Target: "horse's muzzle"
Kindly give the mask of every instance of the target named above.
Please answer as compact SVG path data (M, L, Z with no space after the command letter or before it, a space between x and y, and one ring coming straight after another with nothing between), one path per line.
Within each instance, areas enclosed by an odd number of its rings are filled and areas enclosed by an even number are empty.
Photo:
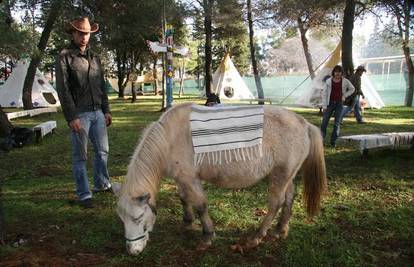
M147 241L148 240L141 240L137 242L126 242L126 248L129 255L131 255L135 256L141 253L144 249L146 245Z

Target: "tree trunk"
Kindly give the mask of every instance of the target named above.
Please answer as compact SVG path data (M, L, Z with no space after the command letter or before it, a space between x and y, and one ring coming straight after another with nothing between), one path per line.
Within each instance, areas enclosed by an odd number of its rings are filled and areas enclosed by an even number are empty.
M135 88L135 84L136 84L135 82L131 82L131 94L132 96L131 103L134 103L136 101L137 95Z
M122 98L124 97L124 93L122 89L121 91L122 83L123 79L122 70L121 71L122 65L121 60L118 53L117 54L116 58L117 70L117 78L118 94L118 98Z
M179 69L180 84L179 89L179 97L183 96L184 94L184 83L185 67L185 60L183 57L182 62L182 64Z
M0 175L0 245L5 244L5 225L3 207L2 203L3 203L2 189L3 181L3 177L4 176ZM0 137L5 137L9 136L13 127L7 117L7 116L4 112L0 106Z
M51 32L53 28L54 23L58 17L60 13L60 8L63 1L58 0L54 0L51 5L48 17L44 28L37 46L37 50L32 56L24 82L23 89L23 94L22 99L25 110L33 109L32 98L32 88L37 68L40 63L42 57L48 41Z
M5 245L5 237L6 233L5 224L4 214L3 207L3 195L2 190L3 182L3 178L4 177L0 176L0 245Z
M8 118L6 114L2 109L0 106L0 137L6 137L10 134L13 127Z
M8 78L8 76L7 69L8 69L7 64L7 57L5 57L4 64L5 68L4 69L4 76L5 82Z
M250 52L254 77L258 96L259 99L264 99L264 93L258 69L256 58L254 42L254 38L253 17L251 4L251 0L247 0L248 19L249 33ZM264 101L261 100L257 103L263 105Z
M157 57L153 57L153 69L154 89L155 95L158 95L158 81L157 64Z
M166 99L165 95L166 89L165 91L166 85L166 56L164 52L162 55L162 63L163 67L162 70L163 74L162 81L162 88L161 92L162 96L161 111L164 111L166 108Z
M309 50L308 41L306 34L308 29L306 29L304 24L301 19L301 18L298 17L297 21L298 25L298 28L300 32L302 44L306 61L309 73L310 76L312 80L315 78L315 72L313 68L312 57Z
M144 93L144 84L146 83L142 82L140 83L139 84L137 94L137 95L141 95L141 97ZM141 76L144 75L144 67L143 69L144 64L140 63L139 75L137 76Z
M344 15L342 35L342 66L344 70L345 77L349 78L353 74L354 70L352 54L353 34L354 23L355 13L355 0L346 0L346 6L344 11Z
M413 102L414 84L414 69L413 62L410 55L410 49L409 45L410 39L410 22L412 22L411 16L410 14L411 10L410 5L410 1L407 0L402 3L402 8L404 16L401 18L398 13L397 16L399 26L400 36L403 40L402 43L402 47L404 54L405 59L408 72L408 76L406 80L407 85L406 90L405 100L404 102L406 107L412 107Z
M410 107L412 107L413 102L414 84L414 69L413 62L410 56L410 50L408 46L404 43L403 47L405 59L408 71L408 76L406 82L407 83L405 99L405 106Z
M6 14L5 22L10 28L13 22L13 18L11 12L11 7L10 2L11 1L7 0L5 2L5 16Z
M135 89L136 81L137 80L133 78L140 76L140 72L135 68L136 64L136 58L137 58L134 53L132 53L131 62L130 72L132 75L132 77L130 76L132 78L130 82L131 82L131 94L132 96L131 103L133 103L135 102L137 97L137 93Z
M205 41L205 84L206 96L210 96L211 94L212 72L212 10L213 0L203 0L203 4L205 16L204 19Z
M122 57L119 51L118 53L117 51L116 56L117 69L118 87L118 98L124 98L124 90L125 68L125 61L123 60L125 57L125 55Z

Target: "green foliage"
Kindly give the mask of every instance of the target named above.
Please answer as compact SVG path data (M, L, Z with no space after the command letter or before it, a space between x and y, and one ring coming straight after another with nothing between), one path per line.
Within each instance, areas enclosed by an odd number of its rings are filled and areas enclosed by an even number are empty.
M306 30L311 29L316 29L319 27L328 25L332 28L339 25L341 18L338 14L343 7L343 3L338 1L326 0L323 1L317 0L302 1L298 0L281 1L267 0L268 1L263 1L266 8L274 12L274 19L283 25L288 28L296 27L299 19L303 23Z
M2 195L6 218L7 244L0 247L0 256L5 266L23 262L27 265L58 266L73 265L122 266L411 266L414 255L414 211L412 204L414 193L414 164L413 151L406 148L372 151L367 159L362 160L358 151L353 148L326 149L325 154L327 166L329 191L323 202L321 214L311 222L305 218L301 196L303 188L299 177L295 180L297 196L294 204L289 235L286 240L275 240L263 242L259 247L242 255L231 250L230 246L243 237L254 233L262 216L255 211L267 208L267 179L248 189L234 190L225 189L209 184L203 184L209 199L209 211L216 226L216 235L211 248L204 252L195 251L196 246L201 237L201 230L185 234L180 231L182 211L175 183L169 179L163 179L157 201L157 220L149 242L143 253L135 257L126 255L122 224L116 215L116 198L112 195L94 195L96 209L84 210L67 202L75 196L73 179L71 175L70 132L61 114L55 114L12 120L15 126L31 127L46 120L57 120L58 127L53 135L45 137L41 143L14 150L7 154L0 154L0 175L5 178ZM143 128L160 116L159 107L160 98L140 96L136 104L127 103L112 96L110 101L114 120L109 130L110 151L109 168L112 181L123 182L130 159ZM364 117L368 123L363 125L357 124L353 118L346 118L341 129L343 135L365 133L411 131L414 124L413 108L397 107L388 107L380 110L365 110ZM313 109L292 109L316 125L320 125L321 119ZM12 244L20 239L28 242L17 248ZM92 168L92 152L87 167ZM178 101L201 101L193 98Z
M214 1L213 10L212 27L213 25L213 40L212 44L213 62L212 67L213 71L217 68L226 52L230 53L233 61L237 69L243 74L247 72L250 64L249 59L249 48L247 26L245 23L243 15L243 4L236 0L224 0L222 1ZM196 64L192 73L196 75L204 72L204 46L205 42L204 23L204 11L202 7L193 7L193 27L192 38L197 44L197 49L193 49L197 52L192 54L192 59Z
M15 59L19 58L22 54L30 52L30 32L21 25L14 22L10 26L6 22L6 15L3 11L3 4L0 4L0 33L1 31L0 38L0 57L9 57Z
M249 59L249 48L247 27L243 17L243 5L236 0L223 0L217 2L215 13L213 17L214 30L213 39L214 40L213 45L213 71L217 68L223 57L226 52L229 52L236 67L241 74L246 73L250 64Z
M399 45L400 40L397 40L391 36L389 36L389 31L381 31L379 28L379 19L377 19L374 28L373 32L370 36L366 46L364 48L362 53L363 57L380 57L396 55L401 55L401 49Z

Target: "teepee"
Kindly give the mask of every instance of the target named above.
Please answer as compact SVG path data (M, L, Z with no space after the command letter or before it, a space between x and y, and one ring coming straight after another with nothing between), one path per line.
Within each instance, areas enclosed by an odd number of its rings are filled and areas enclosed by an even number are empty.
M29 61L25 60L22 60L18 62L11 75L0 89L0 105L3 107L23 107L22 97L23 91L23 86L29 64ZM60 106L60 104L57 93L53 87L49 83L41 72L37 68L34 80L32 90L32 102L34 107L53 107Z
M296 104L303 106L310 107L322 107L322 92L325 88L325 81L331 76L332 68L340 62L341 56L341 41L333 52L330 57L327 61L322 67L319 71L316 76L312 81L310 87L304 91L302 95L296 100ZM369 79L366 74L361 77L361 89L365 97L368 107L375 108L379 109L385 106L385 105L375 88Z
M215 72L213 76L212 88L212 92L219 96L220 99L225 100L249 99L253 99L254 97L243 80L230 58L230 55L227 53L222 60L219 66Z

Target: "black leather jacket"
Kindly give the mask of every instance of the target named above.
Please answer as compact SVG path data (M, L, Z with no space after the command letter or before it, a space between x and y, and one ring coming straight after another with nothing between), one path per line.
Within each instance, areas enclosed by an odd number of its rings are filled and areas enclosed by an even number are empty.
M65 119L69 122L77 118L81 112L100 110L105 114L110 112L107 95L105 91L105 86L104 77L101 64L99 57L88 48L82 54L78 47L73 42L69 47L61 51L56 60L56 87L62 107Z

